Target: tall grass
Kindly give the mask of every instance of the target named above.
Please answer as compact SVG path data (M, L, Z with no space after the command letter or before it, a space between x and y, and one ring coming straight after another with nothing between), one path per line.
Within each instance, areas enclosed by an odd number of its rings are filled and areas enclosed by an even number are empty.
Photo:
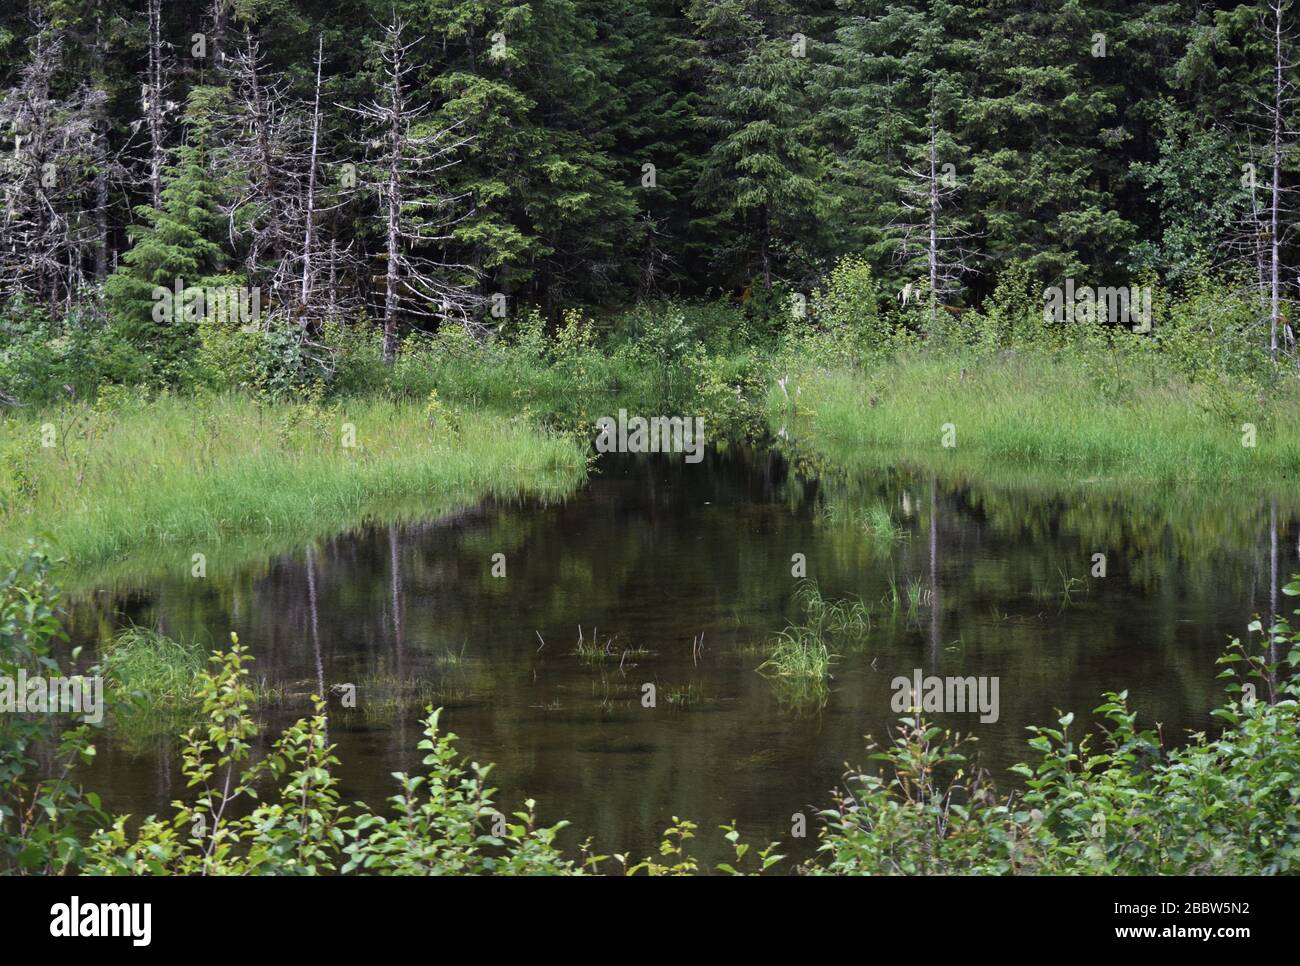
M789 626L777 635L772 643L769 656L756 670L769 681L779 703L794 712L801 714L818 711L828 702L830 669L835 657L829 650L818 626Z
M1150 359L1093 352L1022 350L994 355L919 353L897 356L866 371L809 369L793 376L799 390L796 417L809 446L843 467L905 462L925 468L958 472L1001 471L1062 482L1109 476L1123 479L1173 481L1288 477L1300 470L1300 396L1292 382L1283 380L1268 393L1221 382L1191 383L1170 374ZM784 424L792 406L784 393L774 390L768 398L772 417ZM1245 446L1246 423L1254 428L1255 446ZM949 427L952 446L944 446L945 427Z
M116 636L104 650L103 666L113 689L133 704L156 712L179 713L193 710L196 681L205 669L207 652L196 644L175 640L149 628L131 627Z
M510 496L527 493L557 496L572 490L585 476L585 448L575 441L543 433L527 421L488 414L459 414L455 422L431 421L423 406L380 399L264 404L241 395L167 399L97 408L79 404L4 422L0 429L0 554L16 551L31 534L45 534L76 569L87 569L141 550L188 573L193 554L219 552L225 543L249 538L286 547L324 533L341 531L369 519L436 514L487 495Z
M821 592L817 583L810 579L803 579L796 588L795 597L803 606L810 622L816 627L837 633L865 633L871 629L871 608L859 599L849 598L838 600L826 598Z

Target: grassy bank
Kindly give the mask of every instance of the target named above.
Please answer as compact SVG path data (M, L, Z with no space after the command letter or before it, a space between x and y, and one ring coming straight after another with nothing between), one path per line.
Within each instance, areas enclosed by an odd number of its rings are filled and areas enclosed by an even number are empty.
M99 574L131 553L148 551L149 565L189 572L196 552L225 561L355 526L368 519L438 514L488 495L563 494L585 478L584 448L569 439L544 433L531 423L490 414L465 414L441 404L348 399L265 404L240 394L187 399L168 397L145 402L129 395L11 418L0 427L1 554L12 554L34 534L48 538L76 573L93 569Z
M1123 481L1207 481L1241 479L1279 483L1300 476L1300 394L1290 380L1266 395L1221 382L1190 382L1137 358L1101 353L1083 356L1067 351L1030 350L1010 352L897 355L868 367L792 368L784 390L776 386L768 396L771 419L825 459L842 468L902 462L928 469L1050 480L1057 485L1107 478Z

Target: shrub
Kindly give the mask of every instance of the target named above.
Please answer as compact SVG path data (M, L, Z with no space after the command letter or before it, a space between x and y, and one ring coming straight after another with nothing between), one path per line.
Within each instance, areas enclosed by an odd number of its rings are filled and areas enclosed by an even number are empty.
M70 718L62 713L0 713L0 874L60 874L77 868L82 860L85 824L99 816L99 799L92 794L83 794L69 776L75 765L89 762L95 754L91 724L76 724L64 729ZM66 639L57 613L59 594L49 575L50 559L33 542L15 566L0 578L0 679L15 680L21 670L31 675L64 676L71 672L54 657L55 643ZM72 651L71 662L78 660L78 651Z

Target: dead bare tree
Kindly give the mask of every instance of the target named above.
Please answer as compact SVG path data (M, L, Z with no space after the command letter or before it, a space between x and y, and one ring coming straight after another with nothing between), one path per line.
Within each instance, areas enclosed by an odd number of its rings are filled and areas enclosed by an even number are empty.
M152 207L161 208L162 172L165 162L164 129L165 94L163 76L164 51L161 30L161 0L149 0L148 15L149 21L148 73L144 93L144 104L150 141L149 173Z
M452 240L453 226L470 215L466 196L450 193L441 174L457 163L459 151L470 139L456 135L459 122L443 127L431 119L427 104L410 104L410 75L418 63L409 55L421 40L405 41L405 24L395 16L377 43L382 72L382 86L375 100L352 110L364 120L372 135L370 145L375 151L365 172L365 184L377 192L380 203L378 215L384 226L383 325L385 363L392 365L396 352L401 313L457 322L479 337L487 332L479 313L486 300L472 287L477 273L471 265L448 262L440 257Z
M305 133L306 127L300 106L289 97L285 79L266 70L258 41L247 31L244 46L226 58L230 87L230 110L218 121L223 146L219 165L225 181L233 187L233 196L222 206L227 216L232 247L243 250L244 271L251 282L264 286L273 305L287 304L295 287L293 265L297 257L302 188L306 164Z
M354 199L355 189L327 184L322 178L325 165L323 97L322 80L323 38L318 38L315 81L309 128L310 133L304 155L305 171L299 180L306 186L297 211L301 244L297 254L299 265L297 277L299 324L305 328L320 321L338 321L362 308L356 285L349 282L360 275L361 268L354 256L355 244L351 241L341 245L339 240L343 227L339 216L342 208Z
M1294 79L1295 64L1291 57L1296 38L1287 21L1291 0L1267 0L1267 12L1261 19L1259 28L1271 47L1268 91L1254 96L1252 112L1244 125L1250 142L1250 160L1243 183L1248 192L1245 212L1225 245L1230 261L1249 266L1262 316L1267 316L1269 357L1276 363L1281 345L1294 345L1295 337L1288 318L1294 285L1288 281L1283 259L1294 234L1292 195L1294 190L1287 182L1287 172L1293 165L1296 146L1293 118L1297 102L1297 86Z
M900 234L896 256L899 262L924 271L928 289L930 334L934 335L938 329L938 309L961 292L964 278L975 272L974 263L978 253L969 244L976 236L965 228L951 201L959 190L954 167L941 161L941 133L933 116L929 122L927 139L918 164L905 166L900 202L906 216L893 226Z
M307 193L303 216L303 229L304 235L301 253L302 269L300 293L300 305L305 309L310 303L312 280L312 258L315 242L316 194L321 122L321 98L323 51L323 36L319 36L311 124L311 137L307 168Z
M63 36L47 24L39 24L31 41L29 61L19 70L18 84L4 93L0 103L0 126L8 129L13 147L0 156L0 179L5 187L5 203L0 215L0 296L11 298L23 295L50 305L71 306L85 278L85 266L93 262L100 237L93 211L87 201L84 173L96 163L102 150L95 143L106 100L104 91L83 85L65 98L54 94L56 74L62 69L65 45Z
M211 0L208 16L209 27L211 34L214 63L219 70L225 66L226 54L226 35L228 27L229 8L231 0Z
M1269 8L1272 21L1274 44L1274 71L1273 100L1269 110L1269 119L1271 123L1271 186L1269 202L1270 237L1269 288L1270 322L1270 356L1276 363L1278 331L1281 314L1282 172L1284 153L1284 140L1287 155L1292 147L1288 121L1296 87L1292 78L1293 66L1284 55L1284 29L1284 14L1289 5L1289 0L1270 0Z

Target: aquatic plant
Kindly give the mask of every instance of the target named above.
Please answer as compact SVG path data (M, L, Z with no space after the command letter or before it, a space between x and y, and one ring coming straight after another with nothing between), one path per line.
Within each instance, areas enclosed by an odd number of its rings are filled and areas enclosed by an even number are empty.
M809 621L817 627L833 633L863 634L871 629L871 608L858 598L829 599L823 596L816 581L804 577L796 587L795 597L802 605Z
M878 545L886 549L891 545L906 539L908 535L906 530L894 523L890 509L882 503L875 503L859 511L859 524L862 530Z
M109 686L117 690L121 699L141 710L157 712L173 712L194 710L199 676L205 666L206 650L194 642L183 642L166 636L154 629L132 626L116 635L103 650L102 665L108 677Z
M771 645L768 658L756 670L769 680L780 703L797 711L819 710L826 702L829 692L828 682L831 666L836 656L830 652L818 627L811 625L791 625L776 635Z

